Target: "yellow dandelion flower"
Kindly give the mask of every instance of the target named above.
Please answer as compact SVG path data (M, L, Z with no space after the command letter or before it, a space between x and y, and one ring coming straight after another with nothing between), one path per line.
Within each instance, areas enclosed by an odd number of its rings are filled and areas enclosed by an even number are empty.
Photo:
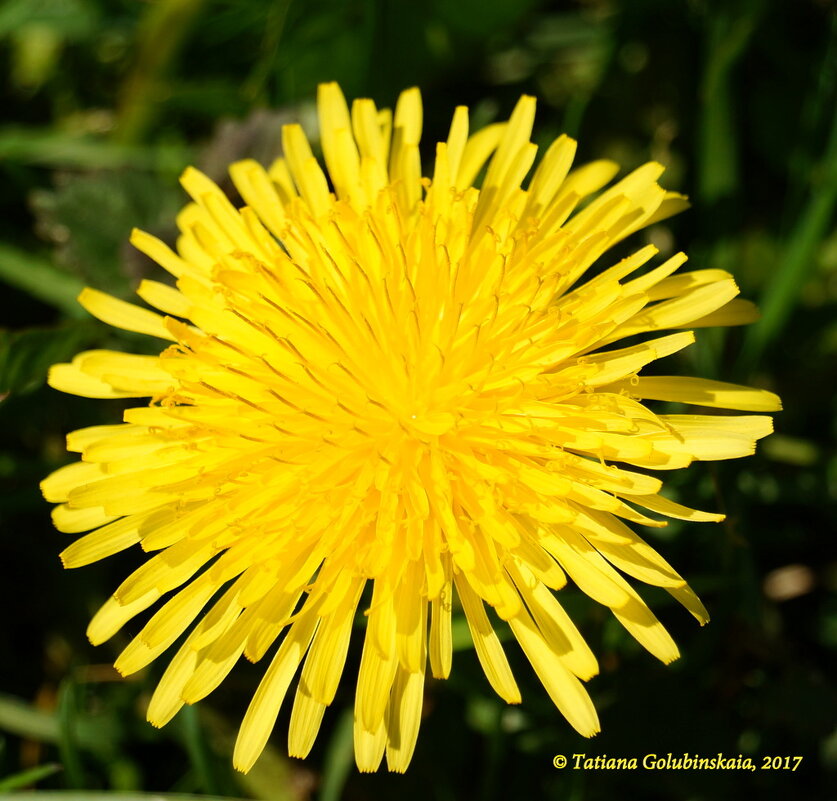
M423 110L417 88L403 92L393 114L362 98L349 108L336 83L320 86L318 104L324 172L298 124L283 127L284 156L266 170L252 160L231 165L231 176L246 205L238 210L206 175L188 168L181 182L193 200L180 214L177 251L137 230L131 242L174 276L176 286L144 280L136 293L159 313L86 289L79 300L90 313L113 326L172 342L156 357L93 349L51 369L49 382L59 390L90 398L151 398L124 413L124 424L85 428L68 435L68 447L83 459L58 470L41 484L59 531L87 533L61 553L66 567L80 567L137 544L154 555L122 583L89 624L88 637L97 645L165 596L163 603L115 661L122 675L138 671L167 650L197 620L167 668L149 704L148 719L157 726L215 689L242 656L258 662L279 642L241 725L234 765L247 772L264 747L299 666L290 722L289 751L299 758L308 753L340 681L358 608L367 619L355 695L354 740L358 769L374 772L386 753L388 769L403 772L411 760L420 723L426 667L439 679L451 671L451 612L458 598L488 682L507 703L520 703L520 693L488 611L505 621L561 714L584 737L599 731L598 717L582 682L597 674L597 660L555 595L569 580L612 613L647 650L667 664L679 655L672 639L625 577L665 588L703 624L708 614L685 580L625 523L665 525L645 513L698 521L722 519L668 500L650 471L748 455L772 427L766 415L656 414L641 401L662 400L751 412L779 410L779 399L769 392L704 379L640 374L645 366L693 343L693 328L748 323L755 315L729 274L714 268L679 274L683 253L643 271L656 252L651 245L583 280L611 247L637 230L685 208L685 199L657 185L663 167L649 162L608 188L618 165L599 160L571 170L576 142L562 135L548 148L525 187L538 148L530 142L536 100L523 96L507 121L470 133L467 108L456 108L447 141L437 144L432 176L423 178L419 152ZM619 348L618 340L644 334L651 339Z

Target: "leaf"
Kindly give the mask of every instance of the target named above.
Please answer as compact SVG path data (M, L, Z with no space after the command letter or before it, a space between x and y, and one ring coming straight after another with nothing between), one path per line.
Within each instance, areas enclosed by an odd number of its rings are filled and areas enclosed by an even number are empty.
M24 394L40 387L45 381L49 367L55 363L68 360L87 344L95 339L97 324L88 321L70 323L50 328L34 328L17 331L0 331L0 393Z
M57 714L59 729L58 749L65 772L66 782L69 787L80 789L86 785L78 741L78 728L79 716L76 685L69 677L62 681L58 691L57 704Z
M206 738L206 734L199 719L198 710L193 706L186 706L180 713L178 718L182 740L186 749L192 769L199 781L201 787L204 791L217 793L219 789L216 772L212 763L213 757Z
M41 780L61 771L63 766L55 763L48 763L11 775L0 780L0 792L8 792L33 785Z
M741 360L747 368L753 369L771 344L779 338L788 319L793 312L803 286L817 264L816 253L833 229L835 210L837 206L837 112L834 114L826 150L821 161L818 178L788 238L777 268L770 277L760 302L761 320L748 330L743 349Z
M14 44L10 76L11 83L17 89L32 93L36 92L52 76L59 65L63 47L63 41L60 34L54 29L37 24L28 24L20 28L13 38Z
M58 725L55 716L48 712L38 709L21 699L8 695L0 694L0 729L35 741L53 743L58 740Z
M93 791L84 790L84 791L40 791L27 792L23 797L28 801L246 801L244 799L223 796L212 796L177 793L160 793Z
M269 742L259 759L248 774L235 774L236 783L252 797L266 801L301 801L309 795L305 782L299 779L306 774L292 760L280 753L279 749ZM209 708L204 708L200 717L210 743L218 753L232 753L236 737L237 731L226 719Z
M464 0L454 3L437 0L435 4L440 20L449 25L453 31L471 40L485 38L518 26L535 4L532 0L522 0L512 3L501 0ZM577 15L566 14L568 19Z
M22 699L6 694L0 694L0 730L14 734L23 738L45 743L58 743L60 738L60 728L58 719L55 713L39 709ZM100 721L79 720L76 731L77 741L80 748L102 754L110 753L114 739L114 733L110 727L101 725Z
M57 268L47 260L19 249L0 243L0 280L21 290L46 303L58 308L73 317L85 317L85 312L75 299L85 286L81 281Z
M52 29L63 37L69 39L82 39L99 33L99 16L98 9L86 0L7 0L0 9L0 37L4 37L18 32L25 25L36 25Z
M120 144L96 136L50 130L42 128L12 125L0 127L0 160L11 161L69 169L102 169L128 167L139 169L153 169L161 172L177 174L192 160L188 150L181 145L161 144L152 147L132 146Z
M331 737L326 754L323 772L322 787L318 801L339 801L345 784L352 767L354 750L353 739L353 713L349 710L345 710L341 715Z
M703 113L700 119L699 139L701 156L698 182L700 194L707 204L733 194L739 183L738 144L739 134L735 122L735 101L732 89L732 77L736 66L746 51L747 45L756 28L762 4L757 0L734 11L728 8L721 13L710 15L707 33L707 54L701 94Z
M134 251L127 242L132 228L156 228L162 220L171 221L182 202L182 196L174 184L162 181L158 176L137 171L103 171L81 175L69 174L59 176L55 190L43 190L33 193L32 200L41 233L54 243L56 262L94 288L122 297L130 295L131 279L141 278L143 262L133 258Z

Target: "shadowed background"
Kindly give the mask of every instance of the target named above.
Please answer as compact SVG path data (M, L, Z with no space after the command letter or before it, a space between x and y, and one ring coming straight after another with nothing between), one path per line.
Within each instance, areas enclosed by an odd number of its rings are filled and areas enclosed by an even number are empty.
M826 799L837 769L837 691L833 682L837 641L837 559L835 553L837 326L837 16L830 0L599 0L552 2L533 0L156 0L5 0L0 6L0 68L5 78L0 126L0 464L0 793L37 788L26 797L134 801L142 791L287 801L388 798L493 801L540 798L594 801L621 796L690 801L738 799L743 791L765 799ZM603 609L571 589L560 597L600 658L602 672L587 685L602 717L603 734L586 742L565 723L515 647L508 650L525 702L510 708L493 695L468 644L467 629L454 625L454 667L449 682L429 681L417 751L406 777L358 775L352 765L351 710L361 637L355 637L340 692L308 761L284 757L289 704L284 707L268 750L247 778L233 773L229 762L235 730L264 667L241 664L214 695L158 732L144 722L144 708L165 661L123 682L109 665L141 624L133 621L114 640L94 650L83 637L87 619L142 557L137 549L75 572L62 572L57 556L70 539L53 530L37 481L68 459L62 437L77 427L121 420L120 402L73 399L43 386L47 366L90 346L149 352L149 342L88 319L74 299L85 284L128 298L142 277L163 273L126 244L133 225L173 241L175 212L185 201L176 176L194 163L231 191L224 166L247 155L267 163L278 155L280 126L298 120L311 130L316 83L336 78L346 93L392 107L400 89L418 84L425 98L424 163L446 131L455 104L469 104L474 128L508 115L521 92L539 97L534 139L542 147L563 131L579 139L579 161L608 156L628 169L654 158L668 167L661 183L691 196L692 210L630 239L633 250L650 240L666 255L685 248L693 267L726 268L764 312L761 322L746 329L700 331L698 344L663 369L770 388L785 400L772 437L747 461L698 465L666 478L680 501L729 515L725 524L672 524L645 533L700 594L714 619L702 630L661 591L641 590L680 645L682 659L665 668L639 647ZM555 771L554 754L625 757L667 753L738 756L804 756L796 772Z

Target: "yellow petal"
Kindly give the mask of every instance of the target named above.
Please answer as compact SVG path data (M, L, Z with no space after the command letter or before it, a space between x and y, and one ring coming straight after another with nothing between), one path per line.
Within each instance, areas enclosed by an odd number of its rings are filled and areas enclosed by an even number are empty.
M87 632L88 638L93 645L99 645L112 637L127 622L150 606L159 599L161 593L155 590L151 590L145 595L128 604L122 604L114 597L107 600L94 616L88 625Z
M188 317L193 304L174 287L155 281L144 279L140 284L137 290L137 295L150 304L167 314L182 317Z
M551 650L538 631L534 623L527 613L523 612L509 621L513 632L553 702L569 722L582 736L591 737L600 731L598 716L590 698L580 681L564 666L558 654Z
M474 644L485 675L495 692L508 703L520 703L521 696L501 644L486 614L482 601L471 588L467 581L461 575L454 578L456 589L463 607Z
M429 640L429 654L432 674L434 678L443 679L447 678L450 674L452 659L451 612L451 584L448 580L442 593L431 602L431 622Z
M103 477L105 473L100 465L75 462L57 469L40 483L40 487L45 499L53 503L61 503L68 501L71 492Z
M424 670L409 672L400 667L396 676L389 705L387 723L387 735L388 741L386 751L387 763L390 770L399 773L404 773L409 765L415 748L420 725L424 691Z
M102 507L90 507L79 509L73 509L65 503L54 508L51 514L53 523L58 530L65 533L78 533L104 525L114 520L114 516L107 514Z
M588 680L598 673L598 663L591 650L554 595L526 566L519 563L510 562L508 568L520 592L547 647L559 656L564 666L581 679Z
M365 581L356 580L336 610L321 621L304 666L301 678L301 685L312 698L326 705L331 703L334 698L344 667L356 610Z
M381 583L377 581L373 593L372 605L368 614L368 624L359 668L355 701L355 715L361 726L368 732L376 732L383 719L398 664L398 659L396 654L394 605L391 596L381 598L387 591L380 589Z
M306 137L300 126L296 124L283 126L282 133L283 148L289 169L300 193L316 216L324 215L330 206L330 200L327 182L323 173L312 154Z
M106 323L115 327L168 340L175 340L166 327L162 317L150 311L118 299L110 295L86 287L78 297L79 303L91 314Z
M300 685L296 693L290 719L288 742L288 752L290 756L301 758L307 757L314 743L321 724L326 705L314 699L306 690L304 685Z
M634 397L645 399L671 401L703 406L758 412L769 412L781 410L781 402L778 396L768 391L707 379L676 376L641 376L632 382L612 385L611 390L619 391L622 387Z
M259 685L246 713L236 740L233 758L234 767L244 773L249 772L258 757L264 749L291 681L312 638L317 621L316 616L310 614L302 617L292 626L272 661Z
M131 516L109 524L77 540L60 554L62 562L66 568L77 568L95 562L126 549L140 541L139 524ZM101 511L101 507L94 509L97 513Z
M387 741L387 734L385 722L383 718L373 732L368 731L362 725L357 715L354 720L353 735L355 759L358 770L363 773L373 772L377 771L383 756Z
M135 228L131 231L130 241L133 246L156 262L171 274L178 278L184 275L202 275L202 271L185 261L159 239L145 232Z
M624 499L655 512L674 518L702 522L719 522L725 519L725 515L698 511L682 505L660 495L647 495L639 496L623 494Z
M86 373L74 364L61 363L50 366L46 382L52 387L60 391L84 397L109 399L142 396L142 390L136 393L115 388L109 383Z

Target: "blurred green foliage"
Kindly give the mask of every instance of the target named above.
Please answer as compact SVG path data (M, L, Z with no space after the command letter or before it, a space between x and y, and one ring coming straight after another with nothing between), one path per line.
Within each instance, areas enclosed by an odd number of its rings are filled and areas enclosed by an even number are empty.
M837 495L837 232L837 16L830 0L456 0L5 0L0 6L0 58L5 77L0 126L0 394L0 515L2 546L0 593L0 794L26 790L28 799L110 799L213 797L273 799L572 799L736 799L744 792L766 799L833 797L837 756L835 499ZM176 210L183 201L175 177L194 162L225 186L224 165L243 156L275 158L281 123L298 119L310 127L317 82L338 78L347 94L391 105L402 87L418 84L426 97L425 149L444 136L454 105L468 104L478 125L508 112L521 92L539 96L536 138L542 146L563 130L579 138L580 159L611 156L629 168L653 157L668 166L665 183L692 196L693 210L644 234L665 254L684 247L696 266L728 268L763 310L762 320L744 332L705 331L677 369L769 387L785 399L776 434L753 459L672 475L671 488L682 500L729 514L724 525L675 524L651 534L707 603L714 621L703 631L659 594L645 593L680 644L684 657L668 668L655 663L593 603L567 589L561 597L601 658L602 674L589 684L602 718L603 734L582 742L558 715L521 656L512 659L525 704L509 708L493 696L462 636L449 682L429 682L422 735L408 776L360 776L352 765L350 669L310 759L301 764L283 756L288 711L282 711L271 746L248 777L234 774L228 762L235 730L261 668L244 665L208 700L157 732L142 720L160 666L123 682L108 665L136 627L95 651L82 639L86 620L139 557L131 553L64 575L55 554L65 546L36 487L41 477L66 460L62 436L76 427L118 420L118 404L74 399L44 388L47 367L85 347L145 348L143 342L87 320L73 299L85 283L125 297L154 267L125 243L133 225L172 240ZM592 772L552 769L553 754L629 757L647 754L802 755L797 772Z

